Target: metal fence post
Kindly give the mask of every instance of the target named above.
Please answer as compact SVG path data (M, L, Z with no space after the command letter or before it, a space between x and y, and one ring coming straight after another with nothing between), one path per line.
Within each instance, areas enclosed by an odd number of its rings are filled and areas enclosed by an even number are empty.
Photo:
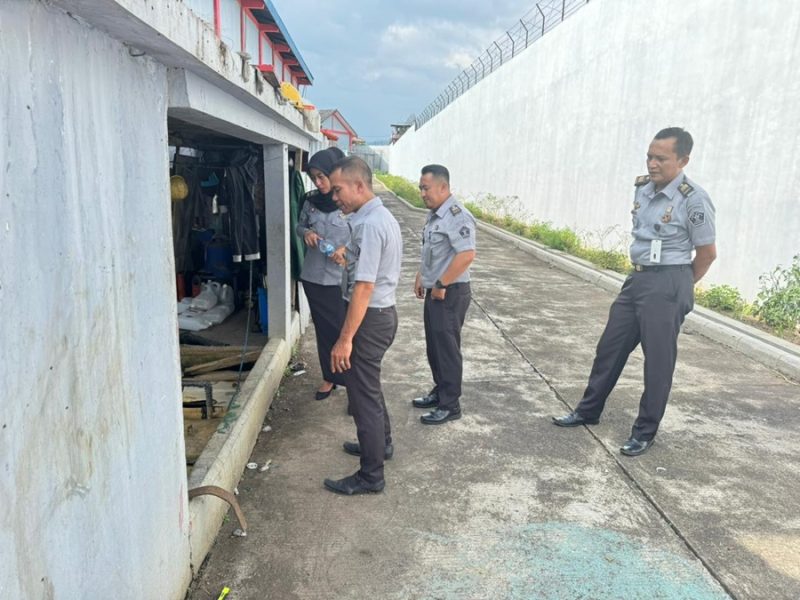
M512 45L512 58L514 57L515 53L515 41L513 37L510 32L506 31L507 35L511 41Z
M542 23L541 36L543 37L545 33L545 23L546 19L544 13L539 5L539 3L536 3L536 6L542 18Z
M522 19L521 20L520 18L519 23L525 31L525 46L527 49L528 45L528 27Z
M562 8L561 15L562 23L565 17L565 6L566 0L562 0Z

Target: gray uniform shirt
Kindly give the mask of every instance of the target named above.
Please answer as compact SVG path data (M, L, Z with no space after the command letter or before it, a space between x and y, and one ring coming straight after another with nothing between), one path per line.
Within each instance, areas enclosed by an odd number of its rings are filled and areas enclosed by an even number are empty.
M351 238L347 245L346 258L347 262L343 281L343 296L349 303L356 281L375 283L368 307L377 308L386 308L396 305L395 295L401 269L402 247L402 237L398 222L378 197L374 197L350 217Z
M335 247L339 248L346 245L350 237L350 230L348 224L348 216L338 210L328 213L318 210L310 201L306 200L299 216L296 232L301 238L311 229ZM305 281L328 286L337 286L341 285L343 269L323 254L317 246L311 247L306 246L307 250L300 278Z
M436 280L441 278L457 253L476 249L476 223L472 214L451 195L437 210L429 212L423 231L422 258L420 269L422 287L427 288L433 288ZM469 282L471 277L468 269L451 283Z
M695 247L715 243L715 209L707 193L682 173L656 194L653 182L648 182L636 188L632 216L633 225L632 234L634 238L630 248L631 261L635 264L644 265L660 264L664 265L689 264L693 261L692 252ZM650 261L651 244L654 239L661 239L661 259L658 264Z

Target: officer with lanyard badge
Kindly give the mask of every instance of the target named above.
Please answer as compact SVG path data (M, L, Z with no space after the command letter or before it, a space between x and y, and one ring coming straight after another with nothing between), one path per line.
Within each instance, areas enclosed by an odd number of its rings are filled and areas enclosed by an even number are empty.
M630 250L634 271L629 275L611 308L606 328L599 342L588 384L582 399L574 412L552 419L555 425L566 427L598 423L607 398L613 389L631 352L641 343L644 356L644 391L640 399L639 412L628 439L619 450L623 455L634 456L642 454L652 445L667 404L677 357L677 337L685 317L694 306L694 285L705 275L716 256L715 233L715 209L707 193L683 173L693 146L692 136L682 128L672 127L659 131L650 145L647 156L648 176L637 177L633 211L633 240Z

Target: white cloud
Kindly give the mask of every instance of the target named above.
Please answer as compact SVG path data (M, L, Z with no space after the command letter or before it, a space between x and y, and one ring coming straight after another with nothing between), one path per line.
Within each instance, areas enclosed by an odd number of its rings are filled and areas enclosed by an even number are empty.
M450 54L446 56L443 63L446 67L460 70L461 71L469 67L475 59L475 53L462 50L455 50L450 52Z

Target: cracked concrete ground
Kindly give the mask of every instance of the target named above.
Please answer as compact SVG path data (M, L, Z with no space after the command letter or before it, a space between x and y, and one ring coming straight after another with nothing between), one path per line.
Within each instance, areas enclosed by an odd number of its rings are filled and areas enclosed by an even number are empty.
M340 451L342 441L355 439L354 426L345 411L345 391L320 403L312 398L320 379L312 328L305 335L299 354L311 365L307 376L286 379L267 420L274 430L260 435L252 460L273 462L269 472L245 471L239 486L239 498L249 522L248 538L231 537L234 520L226 523L190 594L192 600L216 599L223 586L231 587L230 599L298 598L397 599L616 599L640 597L657 599L800 598L800 500L798 494L800 387L750 359L697 335L682 335L672 396L654 448L638 459L617 454L635 417L642 385L642 355L633 354L598 426L565 430L552 426L549 417L564 412L579 401L613 295L482 234L473 275L473 300L464 329L465 378L462 419L439 427L422 427L409 399L429 389L430 377L425 358L421 303L411 293L424 215L382 194L402 225L406 252L398 298L400 321L397 339L385 358L383 380L394 432L395 458L386 464L387 490L382 495L347 498L324 491L322 478L347 475L357 470L357 459Z

